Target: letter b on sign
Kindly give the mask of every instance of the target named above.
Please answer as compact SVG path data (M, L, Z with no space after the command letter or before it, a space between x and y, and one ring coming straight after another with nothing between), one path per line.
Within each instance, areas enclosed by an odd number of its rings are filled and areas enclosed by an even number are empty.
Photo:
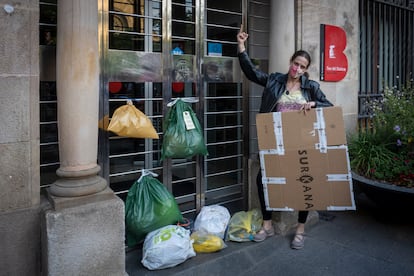
M347 58L344 52L346 47L346 35L345 31L341 28L336 26L330 25L326 25L322 24L321 27L321 80L326 81L336 82L342 80L346 76L348 69L348 63Z

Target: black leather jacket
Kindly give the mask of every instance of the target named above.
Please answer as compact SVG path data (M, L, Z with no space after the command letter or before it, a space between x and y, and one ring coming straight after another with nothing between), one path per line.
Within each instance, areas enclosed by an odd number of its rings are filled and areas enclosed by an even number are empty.
M272 112L276 111L276 106L279 99L286 89L286 86L288 75L280 73L274 73L268 74L256 68L249 57L245 50L244 52L238 54L240 65L242 70L248 79L264 87L260 110L261 113ZM301 90L304 96L307 101L313 101L316 103L316 107L323 107L334 106L326 97L325 95L321 90L318 82L310 80L306 76L301 76Z

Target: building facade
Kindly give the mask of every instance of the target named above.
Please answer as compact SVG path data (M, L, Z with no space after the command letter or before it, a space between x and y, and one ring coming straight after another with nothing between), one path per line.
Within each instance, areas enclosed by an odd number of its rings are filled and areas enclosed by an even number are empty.
M357 125L360 57L359 52L359 1L268 1L137 0L107 1L80 0L62 1L27 1L27 3L1 0L0 31L3 37L0 49L0 113L2 117L0 137L0 242L2 250L0 266L7 275L27 275L33 272L53 275L71 268L75 272L89 273L92 268L97 275L101 271L112 271L115 275L124 273L124 202L129 188L139 177L143 168L155 172L175 197L184 216L193 218L203 205L222 204L232 212L257 206L254 180L258 169L255 115L258 111L262 89L246 80L238 66L236 36L242 23L249 33L248 52L263 71L287 71L290 57L296 49L304 49L311 53L313 61L310 71L311 78L319 81L322 89L333 103L342 107L347 131L354 131ZM161 162L162 128L169 101L190 96L199 100L191 105L202 126L209 154L186 159L168 159ZM321 24L338 26L346 32L346 48L344 52L348 62L348 74L339 82L320 81L321 34ZM161 139L136 139L119 137L105 130L114 111L129 99L151 119ZM84 240L95 236L85 249ZM90 257L99 250L101 257ZM76 261L70 258L75 253Z

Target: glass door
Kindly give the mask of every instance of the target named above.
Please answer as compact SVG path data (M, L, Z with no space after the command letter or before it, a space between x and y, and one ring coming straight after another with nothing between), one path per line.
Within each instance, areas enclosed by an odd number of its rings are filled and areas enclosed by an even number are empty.
M245 163L246 144L243 140L247 112L243 112L245 103L242 91L237 55L236 35L242 20L242 1L160 0L103 0L100 10L102 14L101 31L101 60L102 64L100 109L99 163L102 167L102 173L118 196L125 199L131 185L139 178L142 169L150 170L158 174L158 178L174 195L185 217L192 217L205 204L223 204L234 210L240 210L245 206L246 168ZM209 155L187 158L160 160L163 134L163 122L167 109L167 104L175 98L193 97L199 100L191 105L203 128ZM125 104L128 99L133 101L134 105L150 118L161 139L136 139L120 137L105 130L115 109Z
M52 183L58 179L56 172L60 165L59 158L59 147L58 134L57 111L56 78L56 46L57 24L57 0L43 0L39 2L40 17L39 15L39 63L40 77L39 87L40 133L40 186L42 191L49 187Z
M199 29L200 23L198 19L200 8L198 1L194 0L173 0L166 3L167 17L166 16L167 25L171 27L170 31L167 30L167 43L170 48L166 47L165 56L169 56L166 60L166 64L170 65L171 71L168 75L169 81L166 85L169 92L169 98L165 99L167 103L173 99L190 97L199 100L191 105L201 124L202 124L201 118L202 110L200 109L202 100L200 92L199 81L200 80L197 57L199 52ZM204 157L200 156L196 156L192 158L180 159L167 159L164 176L164 180L167 184L176 198L182 211L190 216L194 216L196 210L200 208L200 200L202 193L201 184L203 181L200 163ZM167 24L171 21L171 25Z
M205 204L225 204L233 209L241 209L245 206L246 193L245 193L247 169L244 156L246 149L243 136L248 128L244 128L244 123L248 120L244 106L245 102L242 90L240 75L240 69L238 65L236 37L242 22L243 9L242 5L243 1L226 1L214 0L204 2L203 36L202 69L202 87L204 95L204 112L203 116L208 147L210 155L204 160L205 180Z
M102 4L101 55L102 72L101 79L100 115L99 156L103 176L109 180L109 185L119 197L125 200L129 188L139 177L142 169L150 170L162 176L163 169L162 164L159 160L160 154L160 140L128 138L118 136L106 130L113 112L119 107L126 104L127 100L131 100L134 106L150 118L157 132L161 132L162 128L164 93L162 78L162 49L163 45L162 32L162 1L148 0L105 0Z

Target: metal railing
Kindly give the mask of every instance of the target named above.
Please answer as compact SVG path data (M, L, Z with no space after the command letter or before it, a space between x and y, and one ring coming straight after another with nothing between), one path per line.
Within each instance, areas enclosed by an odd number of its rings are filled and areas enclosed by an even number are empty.
M372 114L365 104L379 97L386 86L391 87L399 87L413 78L414 66L414 32L413 28L414 24L414 1L410 0L390 0L386 1L374 0L360 0L359 4L360 22L360 83L358 105L359 103L359 111L358 118L361 127L367 127Z

